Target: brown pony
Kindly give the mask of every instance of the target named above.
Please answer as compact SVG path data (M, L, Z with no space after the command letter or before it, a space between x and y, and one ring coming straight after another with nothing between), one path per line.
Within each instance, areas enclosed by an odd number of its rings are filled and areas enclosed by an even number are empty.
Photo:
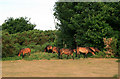
M79 55L79 59L80 57L80 52L86 55L83 56L87 58L87 55L89 52L93 54L94 55L95 55L93 50L92 50L88 47L77 47L77 51L76 56L76 58L78 53Z
M92 47L88 47L91 49L95 52L99 52L100 50L96 48Z
M67 60L68 58L68 56L71 55L74 61L73 52L73 50L69 49L65 49L64 48L60 49L59 59L60 57L61 59L63 54L67 55Z
M26 53L30 55L31 51L31 49L29 48L23 48L23 50L22 48L18 54L19 57L22 53L23 54L23 58L25 53L26 55Z
M44 50L44 51L50 53L48 52L52 52L52 46L48 45L47 45Z
M58 55L59 49L60 48L55 47L52 48L52 53L57 53Z

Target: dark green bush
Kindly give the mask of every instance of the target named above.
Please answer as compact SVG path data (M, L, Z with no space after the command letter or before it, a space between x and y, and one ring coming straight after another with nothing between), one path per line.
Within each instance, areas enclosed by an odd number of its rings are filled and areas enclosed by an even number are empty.
M47 30L49 31L34 30L25 31L21 33L10 34L6 31L3 30L2 35L2 55L3 59L5 57L12 57L17 55L18 54L20 49L23 48L29 48L31 49L31 53L33 53L39 51L44 51L44 49L46 46L47 45L52 45L52 47L55 43L54 42L55 36L55 32L57 31L53 31Z
M11 33L9 34L14 34L14 33L26 31L31 30L33 30L36 25L31 23L30 24L30 19L26 17L25 18L23 17L18 18L14 19L15 18L11 17L7 19L6 19L4 23L1 25L3 30L7 30L7 32Z

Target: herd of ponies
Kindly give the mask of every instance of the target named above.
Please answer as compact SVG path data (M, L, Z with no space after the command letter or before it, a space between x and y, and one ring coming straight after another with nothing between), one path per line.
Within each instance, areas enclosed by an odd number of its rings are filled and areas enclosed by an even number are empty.
M78 47L75 49L70 49L72 48L67 49L63 48L60 49L57 47L49 45L47 45L44 50L44 52L53 53L57 53L59 58L60 59L61 59L63 54L67 55L67 60L68 58L68 56L71 55L74 60L73 52L77 53L76 54L76 58L78 54L79 56L80 59L80 53L84 54L84 57L87 58L87 54L90 53L92 53L92 55L95 55L95 52L99 52L100 50L94 47ZM30 56L31 50L30 48L23 48L19 51L18 55L19 57L22 53L23 58L25 54L29 54Z

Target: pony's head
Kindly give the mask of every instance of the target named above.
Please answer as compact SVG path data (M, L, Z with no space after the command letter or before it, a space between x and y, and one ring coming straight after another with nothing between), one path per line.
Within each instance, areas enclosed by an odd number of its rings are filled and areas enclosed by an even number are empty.
M21 52L22 51L19 51L18 56L20 56Z
M20 56L22 52L22 49L25 49L23 48L19 50L18 56Z

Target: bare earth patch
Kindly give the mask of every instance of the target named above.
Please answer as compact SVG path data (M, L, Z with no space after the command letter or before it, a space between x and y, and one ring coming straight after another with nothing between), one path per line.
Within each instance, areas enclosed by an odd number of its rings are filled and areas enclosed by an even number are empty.
M118 59L112 59L96 58L90 58L84 59L80 58L82 59L71 60L73 59L65 60L39 60L27 61L23 60L9 61L3 61L2 64L2 76L5 77L112 77L116 74L118 74L118 63L115 61Z

